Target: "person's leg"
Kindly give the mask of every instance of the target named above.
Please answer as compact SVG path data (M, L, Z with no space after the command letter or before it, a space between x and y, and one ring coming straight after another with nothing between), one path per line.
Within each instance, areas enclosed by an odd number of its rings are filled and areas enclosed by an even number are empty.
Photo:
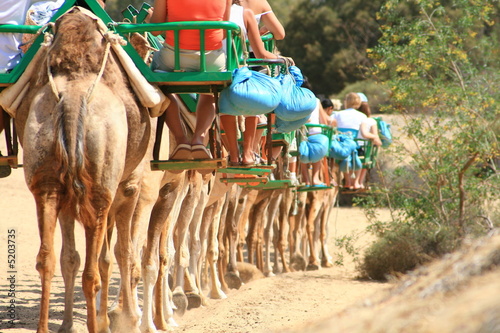
M190 144L186 135L184 131L184 127L182 124L180 116L178 102L174 96L168 95L171 102L166 111L166 119L165 121L169 129L173 135L176 141L176 145L183 144Z
M171 153L169 160L186 160L191 159L191 146L189 142L183 127L180 117L179 108L177 99L174 96L170 95L168 97L171 102L166 111L166 115L165 122L176 141L177 146Z
M215 117L215 103L213 95L200 95L198 101L196 112L196 122L195 131L192 138L191 143L193 145L204 145L206 137Z
M196 124L194 133L191 141L192 151L192 157L195 159L212 159L211 153L206 149L205 140L207 136L209 130L214 120L215 116L215 106L214 97L211 95L200 95L198 101L196 112Z
M364 169L364 168L360 170L355 181L354 188L358 189L360 188L362 189L366 187L364 185L367 172L367 169Z
M321 165L322 161L319 161L312 164L312 185L317 185L322 184L321 177L320 178L321 171Z
M309 164L305 163L301 163L301 170L302 182L306 184L307 186L311 185L311 182L309 172Z
M245 131L243 134L243 144L242 165L249 165L255 163L254 147L255 137L256 139L257 124L259 119L256 117L245 117Z
M229 160L230 164L237 164L239 161L239 151L237 139L237 119L235 116L227 115L220 115L221 126L225 133L225 140L223 140L229 152Z

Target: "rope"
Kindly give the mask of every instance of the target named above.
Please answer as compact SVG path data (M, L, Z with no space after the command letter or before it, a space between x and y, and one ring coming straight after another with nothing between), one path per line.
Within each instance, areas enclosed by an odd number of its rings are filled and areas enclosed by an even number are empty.
M102 77L107 61L108 60L110 51L111 44L107 39L105 51L103 58L102 64L99 72L96 78L91 86L87 92L86 98L88 103L91 101L95 87Z

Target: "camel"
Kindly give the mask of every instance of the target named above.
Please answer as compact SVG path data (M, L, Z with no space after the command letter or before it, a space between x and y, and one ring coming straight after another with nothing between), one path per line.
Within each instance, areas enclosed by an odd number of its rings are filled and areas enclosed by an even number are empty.
M86 240L86 258L82 281L87 307L87 324L89 332L108 331L106 314L96 312L96 294L101 286L98 264L98 256L103 244L108 216L115 216L118 231L119 263L123 304L119 322L130 332L139 332L138 318L135 312L136 307L130 285L132 265L132 241L130 237L130 222L139 192L145 153L149 142L151 123L148 110L137 102L114 52L109 52L109 42L99 30L97 21L84 13L83 9L75 7L56 21L54 41L51 47L38 51L44 52L36 66L42 70L33 75L28 94L17 110L15 121L24 150L24 167L26 182L36 201L41 244L36 266L42 280L42 294L38 332L48 332L48 322L51 280L54 274L55 258L53 240L56 221L59 216L63 238L61 261L62 271L65 284L65 309L64 318L60 331L66 332L73 331L72 315L74 284L80 261L74 242L74 221L78 220L84 227Z

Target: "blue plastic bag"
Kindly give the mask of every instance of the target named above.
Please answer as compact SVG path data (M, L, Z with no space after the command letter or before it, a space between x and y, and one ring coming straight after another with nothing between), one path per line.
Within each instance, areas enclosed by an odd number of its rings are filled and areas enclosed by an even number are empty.
M356 149L353 153L339 163L339 167L341 172L347 172L361 170L362 166L362 163L357 153Z
M311 115L317 105L317 101L315 95L309 89L296 86L294 78L290 75L283 75L278 78L281 82L282 88L282 97L281 101L275 110L276 117L288 121L293 121L305 118Z
M351 136L343 134L336 134L332 139L329 153L329 157L339 160L343 160L350 156L357 147L357 143L353 140Z
M242 67L233 71L231 85L222 91L219 100L219 108L221 113L237 116L239 115L250 116L265 114L271 112L277 107L281 100L282 92L282 88L280 84L276 79L264 74L251 70L247 67Z
M293 121L289 121L283 120L277 117L276 118L275 122L276 130L278 133L288 133L298 129L309 121L309 116L305 117L305 118Z
M288 69L290 73L293 77L295 81L295 85L299 87L302 86L302 85L304 81L302 73L300 69L296 66L293 65L288 68Z
M378 123L379 127L379 134L382 144L383 147L388 147L392 142L392 140L391 125L384 121L380 120Z
M317 134L308 137L308 140L301 142L299 146L300 160L303 163L314 163L320 161L328 152L329 144L329 140L327 136L322 134Z

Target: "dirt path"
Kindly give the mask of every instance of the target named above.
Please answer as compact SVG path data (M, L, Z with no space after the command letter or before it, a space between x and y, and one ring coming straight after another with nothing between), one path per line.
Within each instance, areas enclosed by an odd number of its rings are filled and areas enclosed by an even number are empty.
M238 290L233 290L228 293L228 298L224 300L210 300L209 306L188 311L183 317L177 320L180 326L177 331L196 332L254 332L274 330L301 326L308 322L325 318L370 295L374 292L386 288L384 284L357 281L353 262L345 256L344 265L312 272L299 272L279 275L250 282ZM40 297L40 280L35 267L35 259L38 251L39 241L34 201L26 186L22 169L16 169L9 178L0 179L0 332L28 332L36 330ZM334 238L365 228L366 220L360 209L354 208L339 208L332 215L330 223L331 229L329 240L332 255L339 251L334 244ZM7 306L12 298L8 297L7 236L9 230L16 230L16 263L15 272L16 284L15 291L16 313L18 320L13 328L9 328ZM50 329L56 332L62 320L64 288L60 270L57 266L52 288ZM80 269L75 297L75 322L81 332L85 332L85 302L81 289L81 271ZM77 239L77 248L83 260L84 250L83 228L78 225L75 232L80 235ZM59 227L55 235L55 247L57 256L60 250L61 242ZM114 273L111 293L115 295L118 282L118 274ZM366 243L367 239L362 237L361 242Z

